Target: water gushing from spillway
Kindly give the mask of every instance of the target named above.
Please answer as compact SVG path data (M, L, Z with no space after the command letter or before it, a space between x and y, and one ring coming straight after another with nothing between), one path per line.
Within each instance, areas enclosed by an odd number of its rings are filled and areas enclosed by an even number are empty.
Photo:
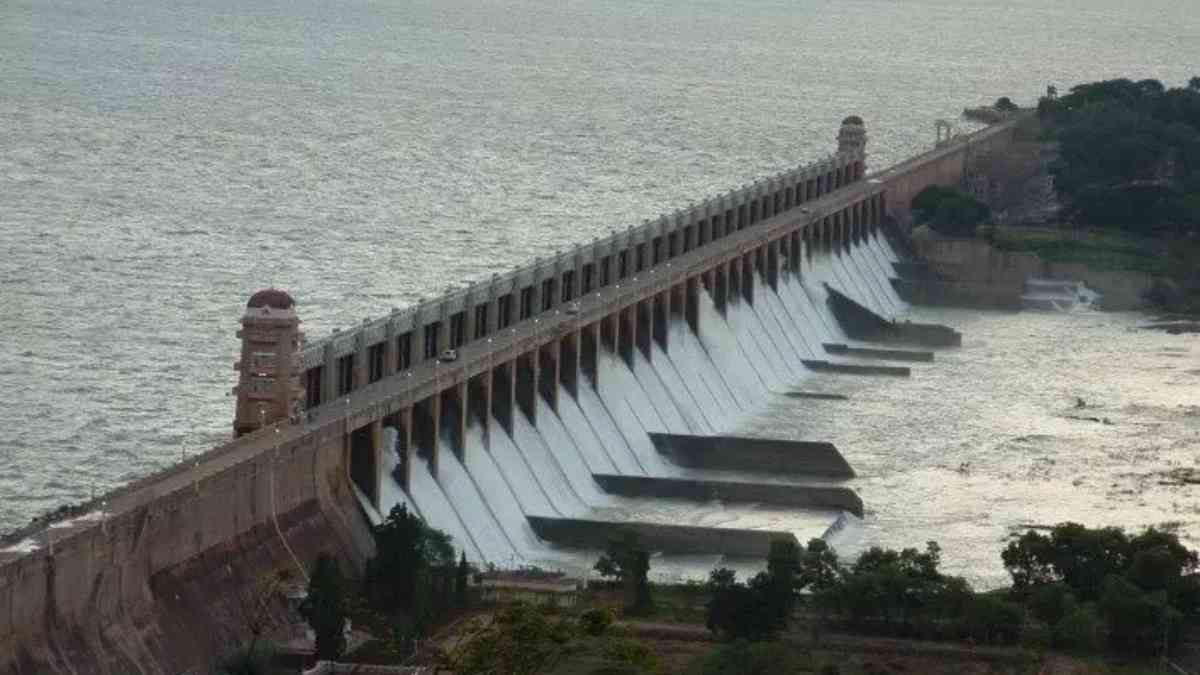
M773 508L760 504L699 503L609 495L593 478L593 474L780 481L779 477L686 469L667 461L651 440L649 433L706 435L755 432L741 427L755 414L811 376L801 360L824 357L823 343L846 340L827 306L826 283L887 316L904 309L885 272L893 255L885 240L869 238L847 252L816 255L796 272L781 269L775 289L755 272L749 297L730 298L721 309L705 290L698 293L696 332L684 320L672 317L666 324L666 348L651 339L648 354L635 347L629 361L600 347L596 382L581 374L576 396L558 384L556 409L538 395L533 420L514 410L511 435L492 417L488 436L474 419L467 427L459 459L448 436L441 440L436 478L426 458L429 448L413 453L409 489L406 494L392 476L397 453L387 451L378 512L368 504L368 513L375 522L396 504L405 503L433 526L450 534L456 547L472 561L507 569L527 564L585 573L599 552L560 549L537 538L525 516L572 517L792 531L801 541L841 531L852 520L832 511ZM715 556L657 556L652 567L659 578L702 578L722 558ZM385 433L387 448L395 447L395 431Z

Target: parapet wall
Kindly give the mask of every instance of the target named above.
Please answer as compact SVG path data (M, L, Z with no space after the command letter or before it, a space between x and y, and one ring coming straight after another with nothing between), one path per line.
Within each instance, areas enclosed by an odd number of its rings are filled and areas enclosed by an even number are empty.
M224 652L230 636L245 628L220 605L249 591L259 577L278 571L300 575L283 540L307 566L319 551L334 553L355 564L369 551L370 539L349 486L339 445L320 444L316 436L281 448L276 460L271 452L259 454L173 490L166 488L157 499L65 535L40 549L0 566L0 673L34 673L173 674L195 663L184 657L203 658ZM179 579L203 577L226 569L233 579L219 585L179 583ZM178 597L200 593L198 606L180 605ZM205 560L205 564L189 571L189 563ZM225 615L223 621L207 621L212 614ZM181 645L198 645L194 653Z
M880 181L886 189L887 213L901 223L907 226L911 221L911 201L919 192L932 185L947 187L961 186L975 160L1012 146L1018 126L1027 116L1022 115L969 135L955 137L941 146L874 174L868 175L868 180Z

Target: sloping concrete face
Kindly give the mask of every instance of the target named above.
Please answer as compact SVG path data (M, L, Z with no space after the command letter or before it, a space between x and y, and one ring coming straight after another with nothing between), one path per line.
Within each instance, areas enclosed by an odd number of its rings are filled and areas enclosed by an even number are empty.
M650 438L659 452L678 465L693 468L717 469L763 473L820 476L834 478L849 478L855 475L852 468L833 444L826 442L808 442L721 436L697 436L673 434L651 433Z
M347 572L357 569L373 551L372 536L351 489L340 441L323 444L312 441L280 452L277 457L259 456L249 465L238 464L97 527L92 527L22 560L24 564L3 566L0 578L0 674L169 675L205 667L248 636L245 601L261 581L279 573L301 580L297 562L310 568L318 553L331 553L342 560ZM280 629L289 618L281 600L276 598L264 620L269 631Z
M849 337L858 340L896 344L909 344L930 347L949 347L961 345L962 335L949 327L935 324L890 321L858 303L836 289L826 284L829 307L840 325Z
M52 614L40 618L46 622L43 639L24 641L11 652L2 650L7 662L0 665L0 673L11 675L86 673L100 675L170 675L187 671L209 672L231 648L248 638L250 621L261 621L267 636L282 635L296 618L281 594L265 595L260 590L271 578L279 578L284 584L304 587L304 581L272 525L263 524L182 564L151 576L146 587L146 604L80 622L67 621ZM313 501L280 517L280 530L297 557L310 565L320 552L337 556L347 572L356 564L339 543L338 525ZM268 598L260 612L253 604L256 597ZM121 580L101 583L95 593L111 592L103 586Z
M772 540L783 539L798 543L793 533L752 530L643 523L611 522L587 519L526 516L537 537L558 545L576 548L604 550L610 542L631 534L635 537L638 545L648 551L674 555L717 554L735 557L765 558L769 552Z
M822 508L846 510L860 517L863 515L863 504L859 495L849 488L841 486L797 485L685 479L622 475L598 474L593 477L606 492L623 496L684 499L695 501L749 502L801 508Z

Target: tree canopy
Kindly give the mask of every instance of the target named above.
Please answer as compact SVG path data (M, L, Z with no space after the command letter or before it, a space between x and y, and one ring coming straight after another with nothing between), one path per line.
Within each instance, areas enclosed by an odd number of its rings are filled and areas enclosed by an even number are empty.
M317 558L310 580L307 595L300 609L315 634L315 657L320 660L335 660L340 657L345 648L344 628L347 614L344 582L336 560L325 553Z
M401 504L393 508L386 519L374 528L376 556L367 562L364 577L364 591L368 602L376 609L389 614L407 614L418 628L445 608L457 597L465 597L466 572L465 557L456 565L455 552L449 535L428 525L417 515L408 511L405 505Z
M1024 599L1034 615L1054 629L1056 641L1066 646L1088 646L1107 638L1110 647L1123 651L1155 654L1178 631L1181 619L1195 616L1200 608L1200 586L1195 575L1200 564L1196 552L1188 550L1173 533L1151 528L1132 536L1117 528L1089 528L1076 523L1063 523L1044 534L1031 529L1009 544L1001 556L1013 580L1013 592Z
M1200 223L1200 89L1195 86L1200 79L1194 77L1187 88L1167 88L1157 80L1116 79L1075 86L1067 96L1041 99L1038 110L1060 148L1060 155L1052 169L1057 191L1068 205L1070 216L1086 225L1113 226L1140 232L1169 231L1179 233L1193 231Z
M918 220L927 223L934 231L947 236L969 237L974 235L977 228L991 219L991 211L988 206L974 197L956 188L933 185L924 189L913 198L911 206Z

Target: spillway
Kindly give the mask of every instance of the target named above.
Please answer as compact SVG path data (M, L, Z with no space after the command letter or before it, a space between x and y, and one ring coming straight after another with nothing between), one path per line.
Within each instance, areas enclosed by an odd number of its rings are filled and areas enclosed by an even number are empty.
M694 502L608 494L592 476L596 474L715 480L747 480L748 473L681 467L664 456L650 439L652 432L704 436L744 432L745 420L813 375L802 360L823 357L823 343L846 339L826 303L825 283L885 315L905 309L888 282L886 267L894 255L885 240L868 237L845 253L819 253L795 270L782 270L773 289L760 269L746 275L753 290L719 303L703 288L696 298L696 329L679 314L665 320L664 345L656 338L634 346L625 357L601 345L596 351L596 380L581 376L574 392L555 382L556 406L543 395L535 396L532 420L514 405L510 431L490 414L488 435L474 419L466 427L460 457L443 447L435 476L427 461L414 452L407 493L393 476L396 460L385 461L381 504L372 521L396 503L406 503L434 526L447 532L472 561L504 568L539 564L585 573L599 551L562 549L538 538L527 517L573 518L789 531L802 540L838 532L854 518L836 511L777 507L754 503ZM702 578L722 556L669 555L655 557L656 577ZM388 428L387 442L394 445L396 430ZM443 433L443 446L454 442Z

